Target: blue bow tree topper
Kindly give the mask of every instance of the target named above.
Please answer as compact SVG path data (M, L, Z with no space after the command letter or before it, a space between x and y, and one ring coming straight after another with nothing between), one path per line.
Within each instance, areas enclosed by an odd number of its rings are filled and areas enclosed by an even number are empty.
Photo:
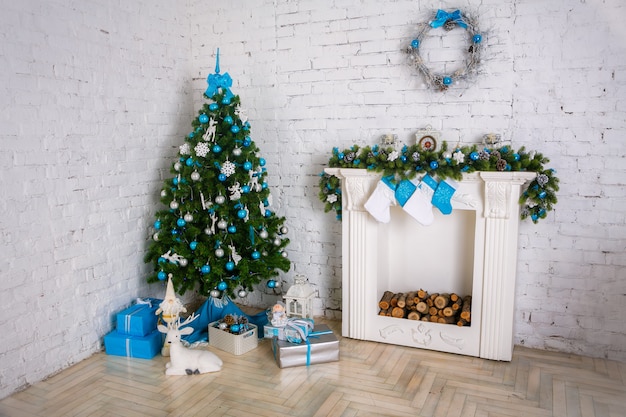
M232 85L232 79L228 73L220 74L219 59L219 47L217 51L216 61L215 74L210 74L207 79L208 86L204 94L209 98L213 97L214 95L218 93L220 88L224 90L225 98L230 99L233 97L233 93L229 90Z

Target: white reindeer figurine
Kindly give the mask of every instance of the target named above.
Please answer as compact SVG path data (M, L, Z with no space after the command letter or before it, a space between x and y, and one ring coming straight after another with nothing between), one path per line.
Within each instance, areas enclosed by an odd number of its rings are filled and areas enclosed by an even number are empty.
M179 319L174 322L169 323L167 327L163 325L158 325L158 330L166 335L166 343L170 348L170 361L166 365L165 375L185 375L200 374L220 371L223 363L219 357L210 351L191 349L184 346L181 341L181 336L191 334L194 329L190 327L180 328L190 323L198 317L194 312L191 316L181 323Z

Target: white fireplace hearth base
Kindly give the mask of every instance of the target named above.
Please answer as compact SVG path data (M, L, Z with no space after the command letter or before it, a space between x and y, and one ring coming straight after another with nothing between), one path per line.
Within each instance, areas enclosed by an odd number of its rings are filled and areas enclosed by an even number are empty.
M434 207L435 223L427 227L420 225L399 207L391 208L391 220L388 224L379 223L365 210L364 205L382 175L360 169L326 168L326 172L341 179L342 193L342 334L346 337L461 354L496 360L511 361L513 346L513 321L519 216L519 198L523 185L535 177L534 172L478 172L465 175L452 199L453 212L445 217ZM461 295L472 295L471 326L459 326L379 316L378 302L385 291L402 292L414 291L421 288L430 292L455 292Z

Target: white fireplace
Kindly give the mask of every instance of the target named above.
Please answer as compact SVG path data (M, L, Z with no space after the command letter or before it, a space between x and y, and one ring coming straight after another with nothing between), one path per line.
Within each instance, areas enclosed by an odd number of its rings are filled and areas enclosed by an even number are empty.
M519 216L518 200L524 184L535 177L535 172L477 172L464 175L452 199L452 214L445 216L434 207L435 221L431 226L422 226L397 206L391 208L391 221L386 224L377 222L365 209L364 205L382 175L360 169L326 168L326 172L341 179L342 197L342 334L346 337L475 356L488 359L510 361L513 348L513 321ZM430 291L472 295L471 326L460 326L410 320L378 315L378 302L385 291L405 292L419 289Z

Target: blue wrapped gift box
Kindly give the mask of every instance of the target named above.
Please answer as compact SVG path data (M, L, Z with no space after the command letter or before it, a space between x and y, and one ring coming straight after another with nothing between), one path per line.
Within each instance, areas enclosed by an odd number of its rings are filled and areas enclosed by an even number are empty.
M147 299L149 303L135 304L117 313L117 331L122 334L133 336L145 336L153 332L157 327L158 316L155 313L159 306L161 300L153 299Z
M153 358L161 349L163 345L163 334L156 330L145 336L131 336L114 331L108 334L104 338L105 350L108 355L123 356L136 358L149 359Z

